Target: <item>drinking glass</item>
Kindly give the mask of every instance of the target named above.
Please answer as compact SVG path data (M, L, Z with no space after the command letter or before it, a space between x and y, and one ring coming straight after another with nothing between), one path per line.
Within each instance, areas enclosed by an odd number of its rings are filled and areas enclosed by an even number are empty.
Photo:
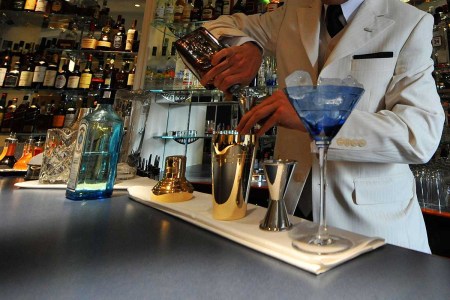
M341 252L347 249L351 246L351 242L346 239L328 232L326 220L326 172L327 152L330 144L335 135L337 134L364 92L364 88L357 86L333 85L325 85L311 86L313 85L287 87L285 91L291 104L294 108L314 142L318 149L319 155L320 177L320 204L319 225L315 224L315 228L311 232L311 227L308 222L300 223L298 229L303 232L300 236L293 241L293 246L297 249L302 251L321 255ZM303 229L300 227L305 224Z

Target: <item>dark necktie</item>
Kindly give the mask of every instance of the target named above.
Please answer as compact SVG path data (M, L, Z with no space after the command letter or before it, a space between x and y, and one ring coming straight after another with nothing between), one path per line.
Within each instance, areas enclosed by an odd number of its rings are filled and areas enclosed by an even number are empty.
M326 24L328 32L331 37L333 37L342 30L344 26L341 22L339 18L344 16L343 15L342 10L340 5L329 5L327 8L325 19Z

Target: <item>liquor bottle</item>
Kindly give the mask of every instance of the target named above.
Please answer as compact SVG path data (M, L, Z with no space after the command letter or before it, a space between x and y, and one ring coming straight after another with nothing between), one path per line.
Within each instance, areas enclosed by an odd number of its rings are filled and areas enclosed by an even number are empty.
M36 6L36 0L26 0L24 7L24 10L27 11L34 11Z
M93 91L98 91L102 89L104 83L104 79L103 77L104 73L103 60L100 59L98 64L96 68L93 71L91 83L89 89Z
M194 0L194 4L192 9L191 12L191 20L192 22L196 22L201 21L202 12L203 8L203 0Z
M164 89L171 89L174 87L174 83L176 66L177 59L176 50L176 49L173 43L172 45L170 58L167 60L165 68L165 70Z
M21 68L18 84L18 87L29 88L31 87L34 73L34 65L32 61L32 57L25 57L25 61Z
M122 15L118 15L116 22L115 22L111 28L110 35L110 40L113 41L115 36L119 29L119 27L122 21Z
M107 58L107 60L106 64L104 68L103 78L104 82L103 85L103 89L112 90L110 89L115 89L115 70L114 65L115 61L114 57L110 57L112 58Z
M66 100L66 96L67 95L63 94L61 95L61 99L53 113L52 120L52 128L62 128L64 125L64 119L66 114L65 109Z
M216 19L223 14L223 10L224 0L216 0L215 3L214 15L213 18Z
M40 46L40 50L36 53L34 60L34 67L32 80L32 84L31 86L36 89L39 89L43 84L48 66L47 62L45 61L44 50L45 44L42 46Z
M28 133L32 133L37 132L37 128L36 126L39 114L40 114L40 108L38 104L38 98L33 98L31 105L28 107L25 113L23 125L23 132Z
M17 87L19 81L20 71L20 63L21 62L17 61L14 66L12 70L11 70L6 74L3 86L6 88L13 88Z
M135 57L134 60L133 68L130 71L128 75L126 87L130 90L133 89L134 82L135 78L136 67L137 61L137 57Z
M69 72L67 83L67 89L78 89L81 75L80 68L80 61L81 60L77 59L73 70L72 72Z
M174 19L174 15L175 1L177 0L166 0L166 2L164 14L164 22L168 24L173 23Z
M11 131L14 132L22 132L23 130L24 123L26 111L29 107L30 106L30 102L29 95L25 95L23 98L22 103L15 109L14 114L14 121L12 125L11 126Z
M67 199L76 200L96 199L110 197L112 194L117 170L117 166L123 132L123 120L114 112L113 105L114 100L111 96L111 91L105 90L95 110L83 118L79 127L76 142L66 193Z
M4 84L5 79L6 75L10 68L10 56L7 54L6 54L3 59L3 61L1 65L0 66L0 86L1 88Z
M7 93L2 93L2 95L0 101L0 125L1 125L3 120L6 109L6 103Z
M190 18L193 7L192 0L188 0L188 1L185 6L183 10L182 21L183 22L185 23L190 22Z
M186 5L186 4L185 0L176 0L174 10L174 23L178 23L182 22L182 18L184 9Z
M12 128L14 121L14 115L16 108L17 98L13 98L13 99L8 101L8 106L7 104L6 112L4 115L3 120L1 126L1 132L12 132Z
M243 1L241 0L237 0L237 1L232 8L231 13L232 14L239 13L243 13L245 12L245 8L243 4Z
M97 43L97 45L96 49L99 50L107 51L111 49L111 45L112 45L110 36L111 30L110 21L108 21L105 26L103 26L101 31L100 38Z
M90 23L90 27L88 33L82 38L81 45L81 49L88 50L95 50L97 45L97 40L94 35L95 31L95 24L93 21Z
M231 13L231 1L229 0L223 0L222 16L223 15L230 15Z
M17 139L15 135L16 134L11 133L10 137L5 140L5 148L7 145L7 149L5 155L0 161L0 169L3 169L12 168L16 162L15 153L17 145Z
M125 62L124 62L122 67L120 71L116 74L116 88L119 89L124 89L127 87L127 83L129 71L130 63L131 62L127 61Z
M205 21L212 20L214 16L214 13L215 9L212 4L212 0L208 0L207 5L203 7L202 14L202 21Z
M76 113L76 105L75 101L72 100L72 98L66 98L65 109L65 114L63 127L66 128L70 127L73 122L75 121Z
M55 83L54 88L59 89L63 89L67 86L68 72L68 59L66 58L61 58L60 64L60 68L57 73L55 79Z
M154 20L157 21L164 21L164 13L166 4L166 0L157 0L156 5Z
M17 10L19 11L23 10L25 4L25 0L13 0L12 8L13 10Z
M32 136L30 136L28 140L24 143L24 146L21 157L14 163L13 168L15 170L19 170L26 171L28 167L28 163L31 159L33 155L34 149L34 140Z
M99 13L99 17L98 22L101 27L106 26L106 25L109 21L110 8L108 7L107 0L103 0L102 8L101 9Z
M246 15L250 15L258 13L257 12L257 2L256 4L255 0L246 0L245 7L245 11L244 11Z
M136 30L137 24L137 20L135 19L130 27L127 32L126 39L125 51L129 51L132 52L133 50L133 44L135 40Z
M42 137L38 137L40 138L35 142L33 151L32 156L35 156L43 152L44 142L42 139Z
M53 88L55 85L56 78L58 70L58 64L57 66L58 60L58 54L54 54L53 53L51 62L48 65L47 69L46 69L44 78L42 86L45 88Z
M112 50L117 51L123 51L125 50L126 36L125 28L124 27L125 19L121 18L123 19L120 21L118 29L112 41Z
M35 11L38 12L49 12L49 1L47 0L37 0L36 2Z
M64 29L59 33L58 38L56 45L57 48L62 49L75 49L77 46L78 36L76 23L74 21L70 21L67 29L62 28Z
M92 54L89 54L88 59L84 68L81 74L79 85L79 88L82 89L89 89L89 88L91 84L93 74L92 69L92 58L93 58Z

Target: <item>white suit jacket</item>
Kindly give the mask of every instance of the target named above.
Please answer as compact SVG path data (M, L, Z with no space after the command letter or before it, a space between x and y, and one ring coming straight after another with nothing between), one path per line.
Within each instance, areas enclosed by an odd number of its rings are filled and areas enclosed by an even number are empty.
M322 6L321 0L290 0L282 7L271 13L249 16L241 14L224 17L205 25L215 36L248 36L258 41L266 52L276 55L279 84L283 86L285 77L295 70L306 70L315 81L319 77L330 78L335 77L342 78L350 74L364 85L365 93L356 108L333 141L328 154L327 187L327 219L329 225L371 236L381 236L390 243L424 252L429 252L426 230L415 191L415 181L408 164L419 164L427 162L433 155L439 143L444 123L444 112L431 74L433 67L431 42L433 21L432 16L398 0L365 0L342 33L339 41L320 70L318 64L320 21ZM299 172L307 172L313 159L313 217L318 221L318 170L316 159L306 153L311 141L307 135L279 127L276 148L277 157L299 160ZM392 52L392 58L383 58L354 59L354 55L370 54L380 52Z

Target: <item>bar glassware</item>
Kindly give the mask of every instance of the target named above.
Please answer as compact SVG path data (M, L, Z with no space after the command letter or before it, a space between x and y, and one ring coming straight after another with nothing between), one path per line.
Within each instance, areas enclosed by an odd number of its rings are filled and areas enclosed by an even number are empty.
M293 246L298 250L322 255L341 252L351 247L351 242L344 238L329 233L326 220L326 170L327 152L330 144L335 135L337 134L364 92L364 89L358 86L330 85L311 86L311 85L286 87L285 91L291 104L294 108L314 142L318 149L319 155L320 177L320 206L319 223L314 233L311 233L311 228L304 228L305 234L301 235L293 241ZM298 224L300 233L301 226L307 222Z

